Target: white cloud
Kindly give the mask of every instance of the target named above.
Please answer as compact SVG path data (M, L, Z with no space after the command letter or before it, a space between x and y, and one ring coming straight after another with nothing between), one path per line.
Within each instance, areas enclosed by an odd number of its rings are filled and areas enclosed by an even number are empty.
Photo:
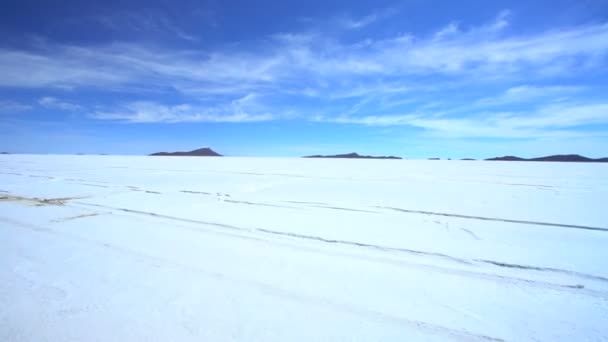
M82 109L82 107L78 105L69 102L63 101L53 97L47 96L39 99L38 101L39 105L49 109L57 109L65 111L77 111Z
M543 106L533 111L525 112L490 113L486 112L474 113L467 117L447 118L435 113L418 113L398 115L342 116L316 116L313 121L370 125L371 126L408 126L422 128L433 134L443 137L478 137L519 138L568 136L580 136L586 134L575 130L579 126L602 124L608 124L608 103L588 104L563 103Z
M386 126L407 125L411 125L414 120L420 116L412 114L408 114L406 115L384 115L358 116L347 116L347 115L335 117L319 116L314 117L313 121L338 123L353 124L360 124L374 126Z
M379 39L368 39L346 43L336 36L297 32L276 34L260 40L209 50L178 50L138 44L116 43L103 45L75 46L42 42L33 50L0 48L0 87L91 89L122 92L131 95L145 91L176 92L185 99L182 104L170 105L152 101L135 101L93 112L92 118L130 122L239 122L262 121L305 116L303 108L296 114L284 105L292 99L310 101L310 113L324 112L310 120L382 126L405 125L448 136L515 137L561 134L580 125L606 123L604 104L575 103L573 97L587 88L572 86L537 86L557 75L561 81L579 73L605 69L608 52L608 23L600 23L515 35L508 32L509 12L501 12L495 19L484 25L470 28L455 22L426 35L397 34ZM506 79L512 84L523 84L505 90L497 96L471 100L469 105L452 105L441 88L457 89L460 82L476 88ZM482 108L514 103L540 102L546 105L528 112L504 113L500 114L480 112ZM76 111L79 106L46 96L38 101L42 107ZM389 14L375 13L349 23L350 29L362 29ZM422 99L428 103L445 101L444 110L411 104ZM562 99L559 104L547 105L554 98Z
M550 98L560 98L562 99L571 95L584 91L586 88L582 86L561 86L557 85L553 86L543 86L521 85L520 86L512 87L507 89L501 94L499 96L483 98L476 101L472 106L493 106L507 104L519 103L534 100Z
M351 19L344 19L342 23L346 28L351 29L358 29L369 25L376 21L379 17L375 14L371 14L373 15L366 16L357 20Z
M579 60L592 61L608 52L608 25L604 24L541 33L536 35L503 37L496 35L494 26L490 29L455 33L444 37L440 40L415 39L408 36L398 39L392 39L376 43L378 54L367 60L384 60L383 64L386 72L409 73L467 74L476 77L496 77L515 76L537 77L542 72L566 75L573 70L567 68L579 68L586 65Z
M104 67L103 56L95 57L96 51L89 49L57 46L59 47L50 47L48 52L29 52L16 50L0 49L0 72L3 76L0 80L0 86L22 88L71 88L84 86L93 87L101 87L125 84L134 79L135 74L131 72L121 73L120 66Z
M489 27L490 30L499 31L509 26L509 22L508 19L511 15L511 11L507 10L502 10L498 15L495 20Z
M30 110L32 107L29 105L23 104L18 102L6 100L0 100L0 114L12 114L16 113Z
M549 129L554 128L565 128L588 125L601 124L608 124L608 103L599 103L597 104L583 104L579 105L573 104L559 104L544 106L530 115L519 115L501 118L498 121L499 124L517 128L520 127L533 127Z
M459 28L459 24L457 22L453 22L441 29L435 33L434 34L434 40L441 40L447 38L452 37L460 32Z
M188 34L179 26L178 22L167 15L159 12L145 9L141 9L137 11L129 11L117 12L110 15L100 16L95 19L103 26L114 31L122 33L126 31L132 31L140 33L150 33L155 35L164 34L188 41L198 41L198 37Z
M380 20L388 17L397 13L396 9L388 8L383 10L374 12L373 13L356 19L348 17L342 18L338 21L340 25L347 29L360 29L370 25Z
M229 104L224 106L194 106L187 104L171 105L167 105L146 101L139 101L128 103L118 108L106 111L97 111L92 115L95 119L121 121L132 123L169 123L192 122L249 122L268 121L274 119L273 115L263 110L255 101L256 94L249 94L233 101Z
M164 49L132 44L114 44L84 47L68 46L49 43L43 44L41 49L28 51L4 48L0 50L0 87L59 87L70 88L87 87L139 91L143 89L165 89L169 87L185 93L194 89L199 95L208 89L209 94L219 91L225 94L243 94L264 89L269 92L294 93L303 92L325 94L347 91L354 81L364 85L391 81L410 83L426 75L440 78L459 77L481 82L492 78L534 79L555 76L568 76L580 70L588 70L604 63L604 58L608 52L608 24L597 24L559 29L525 35L507 35L504 30L508 23L508 16L504 14L489 24L463 31L455 23L428 36L402 34L378 40L368 39L353 43L344 43L337 38L316 34L288 33L276 35L245 48L236 49L227 47L209 51Z

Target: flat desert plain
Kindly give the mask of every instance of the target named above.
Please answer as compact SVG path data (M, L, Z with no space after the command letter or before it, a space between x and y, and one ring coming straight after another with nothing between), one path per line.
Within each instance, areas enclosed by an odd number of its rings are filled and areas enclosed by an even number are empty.
M608 164L583 163L255 158L19 155L1 155L0 160L0 341L595 341L608 340Z

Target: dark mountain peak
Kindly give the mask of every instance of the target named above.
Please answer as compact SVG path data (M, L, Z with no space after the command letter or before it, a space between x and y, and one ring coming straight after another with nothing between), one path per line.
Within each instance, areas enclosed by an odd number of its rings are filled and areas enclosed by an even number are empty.
M343 157L348 158L358 158L362 157L362 156L355 152L353 152L346 154L342 155Z
M206 148L202 148L186 152L159 152L150 154L150 156L222 156L222 155L212 150L211 148L205 147Z
M212 156L222 156L210 148L206 147L198 149L188 152L189 153L193 155Z
M371 156L359 155L359 154L355 152L350 152L352 153L333 155L317 155L305 156L302 158L334 158L355 159L402 159L401 157L391 156Z
M580 155L574 154L571 154L567 155L554 155L543 157L529 159L529 160L534 161L558 161L579 162L586 162L593 161L593 159L585 157Z
M499 157L486 159L486 160L497 161L532 161L555 162L608 162L608 158L604 158L594 159L583 156L576 154L568 154L566 155L553 155L549 156L526 159L512 156Z
M496 161L525 161L526 159L514 156L504 156L503 157L499 157L489 158L485 160Z

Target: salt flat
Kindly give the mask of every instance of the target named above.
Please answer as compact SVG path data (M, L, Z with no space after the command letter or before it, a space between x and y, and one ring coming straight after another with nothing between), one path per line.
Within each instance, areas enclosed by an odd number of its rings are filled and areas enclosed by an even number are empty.
M608 164L458 161L366 160L99 156L1 155L0 164L0 341L283 341L593 341L608 340Z

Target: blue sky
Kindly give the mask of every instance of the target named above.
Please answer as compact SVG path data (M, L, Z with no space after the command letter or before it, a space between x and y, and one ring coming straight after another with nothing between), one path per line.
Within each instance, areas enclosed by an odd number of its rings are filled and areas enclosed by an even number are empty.
M188 150L208 145L223 154L245 156L296 156L321 153L391 154L411 158L441 157L445 158L482 157L511 154L527 157L560 153L578 153L594 157L608 156L608 4L605 0L533 1L195 1L60 1L4 1L0 15L0 150L21 153L82 153L143 154L163 150Z

